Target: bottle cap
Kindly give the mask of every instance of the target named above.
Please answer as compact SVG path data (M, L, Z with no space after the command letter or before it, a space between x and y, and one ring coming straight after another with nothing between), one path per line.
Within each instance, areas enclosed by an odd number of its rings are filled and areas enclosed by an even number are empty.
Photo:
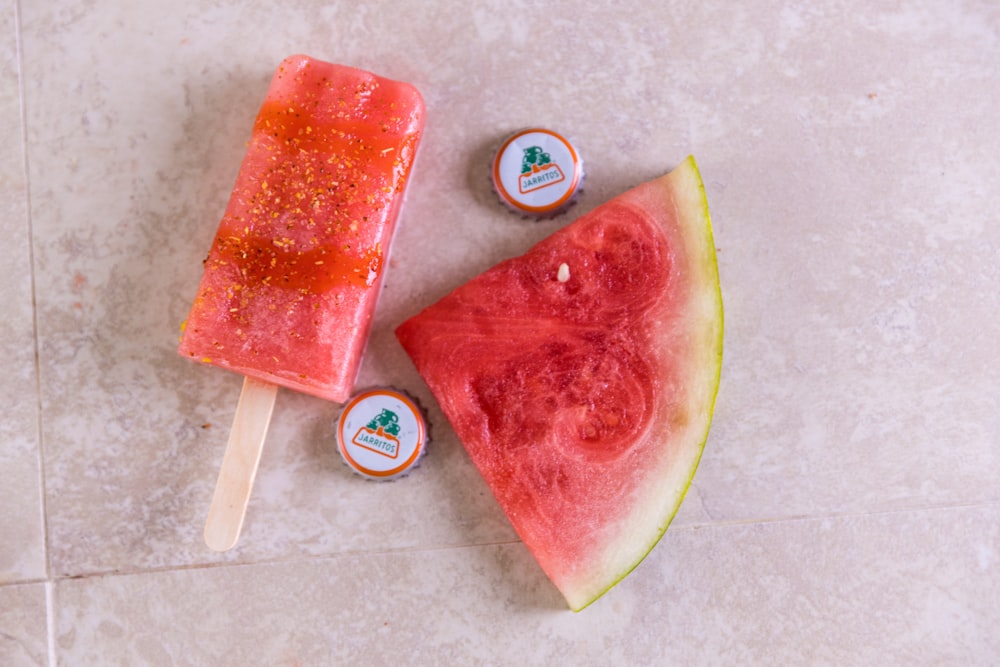
M560 213L571 204L582 183L583 175L582 161L572 144L560 134L546 129L534 128L519 131L505 141L497 152L492 164L492 178L494 187L501 200L516 211L540 217L546 217Z
M426 426L421 412L414 402L404 394L395 390L382 388L366 391L355 396L346 405L338 420L336 434L339 452L349 467L366 478L377 480L390 480L405 474L418 463L425 450L426 440Z

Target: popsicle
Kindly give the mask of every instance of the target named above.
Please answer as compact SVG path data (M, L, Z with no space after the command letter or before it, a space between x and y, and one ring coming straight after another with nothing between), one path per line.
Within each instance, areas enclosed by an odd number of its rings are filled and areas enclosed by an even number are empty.
M190 359L235 371L247 376L206 528L208 545L221 550L235 544L255 472L277 385L343 403L349 398L369 333L396 222L425 122L425 106L416 88L357 69L297 55L285 59L277 68L253 128L232 194L205 262L203 276L182 333L179 352ZM210 536L212 521L225 522L224 536ZM240 412L253 409L252 417Z

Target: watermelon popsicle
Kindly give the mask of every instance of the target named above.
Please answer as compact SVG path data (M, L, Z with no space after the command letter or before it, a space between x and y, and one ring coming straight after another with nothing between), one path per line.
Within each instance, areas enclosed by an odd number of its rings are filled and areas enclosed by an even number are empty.
M282 386L338 402L348 400L368 337L395 226L424 125L425 109L419 92L407 83L392 81L364 71L295 54L279 64L257 117L235 185L204 266L204 273L180 340L181 355L247 376L205 534L210 546L222 550L236 541L277 386Z

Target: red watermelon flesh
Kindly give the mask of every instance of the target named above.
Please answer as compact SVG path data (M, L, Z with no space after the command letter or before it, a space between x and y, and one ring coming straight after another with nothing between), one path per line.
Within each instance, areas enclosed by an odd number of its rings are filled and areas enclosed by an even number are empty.
M379 77L371 73L298 55L287 58L278 68L257 117L237 181L207 259L202 280L182 336L180 352L187 357L335 401L348 399L368 336L394 228L424 123L424 104L418 91L408 84Z
M703 185L693 157L669 174L630 190L551 235L521 256L500 263L402 324L395 332L523 542L575 611L584 608L629 573L659 541L684 497L706 441L720 375L722 347L722 307L713 239Z

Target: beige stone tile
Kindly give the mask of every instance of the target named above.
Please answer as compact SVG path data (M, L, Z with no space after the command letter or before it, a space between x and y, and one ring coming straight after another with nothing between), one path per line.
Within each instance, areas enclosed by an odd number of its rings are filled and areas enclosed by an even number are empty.
M6 667L43 667L48 665L48 646L45 584L19 584L0 586L0 663Z
M0 404L4 413L0 423L0 470L3 476L0 485L0 584L43 578L46 570L39 469L38 400L35 363L29 228L27 215L22 126L20 107L14 5L9 4L0 9L0 127L4 128L4 143L0 151L0 231L5 241L0 252L0 264L5 272L0 284L0 302L3 306L3 335L0 339L0 357L4 360L0 383Z
M989 2L882 5L852 0L828 7L781 1L763 13L725 3L619 8L519 1L447 12L390 3L140 1L104 3L18 2L23 27L31 226L27 218L12 4L0 12L0 120L9 131L0 153L0 196L6 372L0 382L0 471L0 665L47 665L45 583L46 559L37 453L42 436L54 607L54 660L66 665L442 664L992 664L1000 651L998 496L1000 280L1000 190L1000 127L989 121L1000 104L1000 15ZM581 614L571 614L514 535L391 334L396 324L449 289L638 181L660 174L691 152L698 157L712 207L727 316L725 366L715 425L693 488L665 540L627 580ZM238 377L188 364L173 354L176 338L272 67L296 50L415 82L431 108L428 127L359 384L409 388L426 404L434 432L429 456L411 477L383 486L350 476L331 449L335 405L282 391L239 549L219 557L204 548L200 534L239 388ZM582 149L588 173L583 196L569 217L536 224L520 220L498 207L484 173L491 150L506 132L535 123L566 131ZM30 254L34 248L43 431L38 433Z
M228 665L327 664L568 664L591 665L691 664L748 665L799 664L989 664L1000 650L995 628L1000 619L1000 507L989 506L746 525L676 529L627 580L582 613L571 613L520 544L343 556L266 565L237 566L67 580L57 584L56 650L61 664Z
M726 358L716 424L680 525L995 502L1000 430L995 345L1000 329L1000 229L990 217L998 202L1000 127L983 121L999 104L997 14L985 4L885 7L859 2L811 10L789 2L766 15L709 2L675 12L654 3L630 11L521 3L433 13L420 6L247 2L237 7L146 0L92 10L75 2L23 3L24 43L51 561L56 575L508 541L514 537L391 334L395 324L468 277L559 227L569 218L535 224L512 217L496 204L484 171L491 147L509 130L536 123L567 131L580 146L588 171L584 195L570 217L695 153L702 168L714 217L727 314ZM428 100L430 120L360 382L409 388L428 406L436 437L424 466L411 478L380 488L348 477L330 450L335 406L282 392L240 550L220 558L207 553L199 537L240 383L234 376L188 364L174 354L177 330L196 288L199 269L232 182L253 115L275 63L293 50L365 67L416 83Z
M720 95L741 106L724 138L735 142L726 153L710 151L702 165L714 209L726 315L726 355L715 429L696 484L708 517L749 519L819 512L909 507L997 498L1000 395L995 389L1000 363L994 342L1000 333L1000 274L997 260L1000 232L981 212L1000 204L1000 193L988 184L1000 175L995 126L981 122L998 102L991 61L998 55L996 12L941 5L890 9L856 6L849 12L822 10L813 17L787 5L775 21L753 26L758 61ZM817 41L818 18L835 39Z
M710 656L710 664L990 664L1000 650L994 627L1000 614L997 568L1000 552L999 507L994 504L980 507L944 509L720 527L678 531L653 560L651 579L661 575L671 585L661 594L631 581L634 598L624 603L647 612L672 630L637 641L636 653L661 649L665 660ZM673 628L689 630L685 639L676 638ZM690 644L697 644L698 654L692 653Z
M252 120L273 69L289 45L263 50L248 60L250 42L218 43L218 21L258 37L259 20L203 12L197 2L182 9L147 2L82 13L66 2L24 8L32 155L33 211L38 249L39 317L52 567L55 575L239 559L244 560L367 549L508 540L512 532L431 405L434 439L423 467L409 478L381 488L349 475L333 451L332 432L337 406L284 391L280 397L239 550L219 558L202 544L201 532L239 391L239 377L196 366L175 355L178 329L190 306L206 252L227 197ZM313 24L306 15L288 25L283 11L273 18L304 36ZM367 375L362 382L396 382L399 372ZM412 71L385 61L382 73L403 78ZM319 32L295 48L327 43ZM114 35L115 49L103 48ZM155 37L143 27L156 24Z

